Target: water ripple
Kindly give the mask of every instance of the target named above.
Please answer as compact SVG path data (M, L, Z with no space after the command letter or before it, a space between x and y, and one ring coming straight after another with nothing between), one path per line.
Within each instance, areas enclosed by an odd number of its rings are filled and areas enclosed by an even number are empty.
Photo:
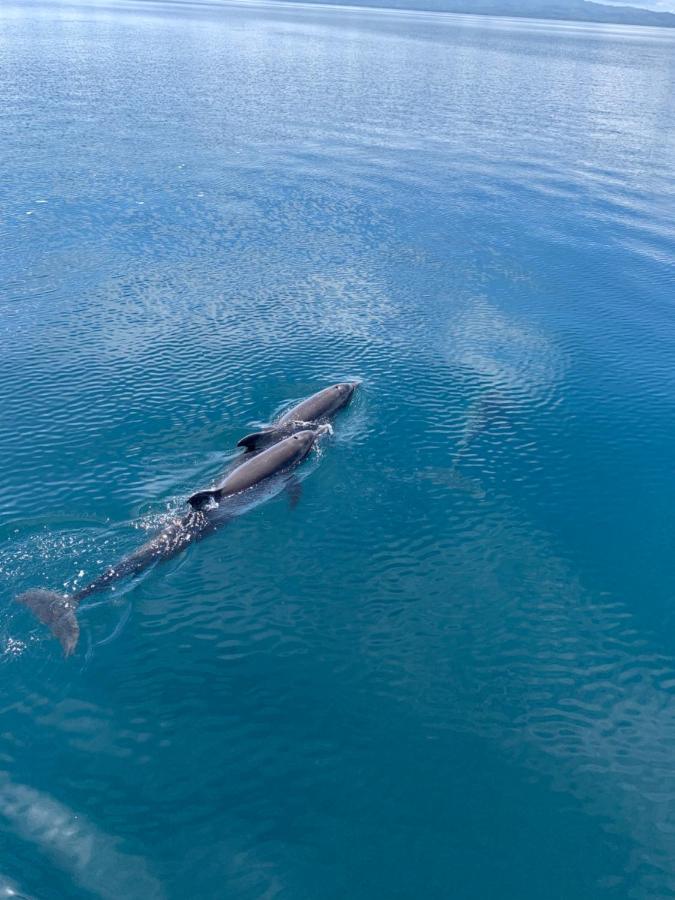
M102 3L5 4L0 12L4 58L0 136L9 172L0 237L0 467L1 662L4 678L0 828L7 850L0 887L39 897L93 896L372 897L489 897L675 897L673 738L675 644L672 639L673 375L673 150L672 37L664 31L268 4ZM82 608L82 654L64 662L56 642L11 598L32 585L72 590L134 548L180 509L187 495L233 463L235 441L300 398L337 379L361 379L360 393L306 471L297 509L277 495L161 567Z

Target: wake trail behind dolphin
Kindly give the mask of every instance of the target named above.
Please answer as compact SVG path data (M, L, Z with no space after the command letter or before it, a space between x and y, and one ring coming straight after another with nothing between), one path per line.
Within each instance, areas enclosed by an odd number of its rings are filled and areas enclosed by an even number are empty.
M123 578L136 576L160 560L171 558L184 549L188 544L205 536L212 527L207 517L202 513L192 511L173 520L161 532L117 564L106 569L90 583L75 593L67 595L49 589L32 589L16 597L16 601L28 607L41 622L49 626L53 634L60 642L66 656L73 654L79 639L80 629L76 614L81 601L93 594L104 590Z

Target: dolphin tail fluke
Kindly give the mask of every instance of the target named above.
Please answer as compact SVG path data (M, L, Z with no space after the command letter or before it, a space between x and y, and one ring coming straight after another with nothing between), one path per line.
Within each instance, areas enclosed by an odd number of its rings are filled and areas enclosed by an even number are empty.
M453 469L447 484L452 488L471 495L474 499L483 500L486 495L486 491L479 480L465 476Z
M53 591L42 589L32 589L16 597L16 602L23 604L31 610L38 620L49 627L53 634L60 642L66 657L71 655L77 646L80 630L76 615L77 604L73 598Z

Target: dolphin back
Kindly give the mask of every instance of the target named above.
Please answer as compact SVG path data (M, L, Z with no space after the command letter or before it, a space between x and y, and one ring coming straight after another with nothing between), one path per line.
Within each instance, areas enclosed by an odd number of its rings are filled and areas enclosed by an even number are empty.
M211 501L219 502L223 498L245 491L259 484L269 477L290 467L301 461L311 449L321 429L312 430L306 428L297 431L288 437L277 442L234 469L221 483L213 488L200 491L190 497L188 501L192 509L202 509Z
M283 425L294 422L319 423L348 404L356 387L356 383L339 383L322 390L301 402L282 415L278 421L278 425Z

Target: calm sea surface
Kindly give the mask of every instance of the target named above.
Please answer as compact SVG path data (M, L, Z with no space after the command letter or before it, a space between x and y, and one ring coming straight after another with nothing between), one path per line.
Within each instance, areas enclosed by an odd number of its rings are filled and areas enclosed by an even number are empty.
M235 900L666 898L675 894L675 33L662 30L290 6L120 2L45 4L8 1L0 12L0 873L0 888L35 898L231 898ZM304 471L304 496L295 510L281 496L252 510L183 555L84 607L79 652L65 661L55 640L12 597L33 585L72 590L134 548L231 460L236 439L290 403L337 379L361 378L362 391Z

